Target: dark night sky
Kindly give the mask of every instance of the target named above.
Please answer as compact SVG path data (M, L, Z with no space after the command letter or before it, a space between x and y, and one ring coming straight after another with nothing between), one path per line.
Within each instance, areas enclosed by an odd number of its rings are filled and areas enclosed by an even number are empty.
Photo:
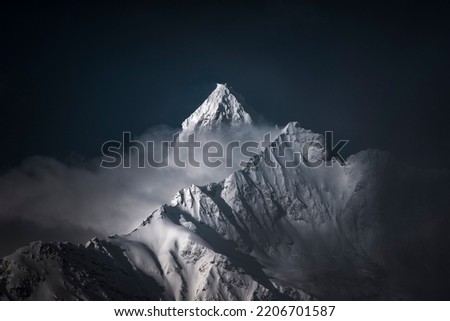
M156 124L179 125L206 97L216 82L227 82L243 95L251 106L267 119L281 125L293 120L314 131L334 130L336 137L350 139L347 152L353 152L370 147L393 151L399 157L415 165L425 167L449 167L450 152L447 129L450 99L450 43L448 6L426 1L421 4L405 1L387 5L362 1L359 5L318 1L260 1L256 2L234 1L145 1L64 1L57 4L3 4L0 10L1 43L0 62L1 148L0 170L4 171L18 164L26 157L37 154L51 156L64 160L74 153L88 157L98 155L103 141L120 137L122 130L130 130L137 134Z

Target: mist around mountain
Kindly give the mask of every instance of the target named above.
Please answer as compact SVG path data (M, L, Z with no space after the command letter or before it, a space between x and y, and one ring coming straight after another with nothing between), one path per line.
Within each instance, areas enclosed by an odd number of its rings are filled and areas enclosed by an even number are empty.
M130 168L119 167L112 169L99 167L102 157L64 161L48 156L38 155L25 159L22 164L0 175L0 234L3 240L0 244L0 257L10 254L15 250L35 240L50 241L69 241L75 243L83 243L95 236L102 238L115 233L124 234L135 228L155 208L170 201L174 193L180 189L191 184L202 185L223 179L239 168L242 157L233 158L230 166L225 165L215 168L188 166L182 168L173 163L173 154L166 157L171 160L166 168L153 168L147 165L145 169L138 168L138 157L133 149L130 154ZM260 140L266 133L271 132L274 138L280 130L261 121L252 114L252 126L234 126L233 130L213 131L198 135L202 142L213 140L225 145L229 141ZM161 160L161 142L171 142L182 129L161 125L149 128L145 133L130 132L131 139L144 143L154 142L156 147L153 156L155 160ZM101 144L97 151L101 155ZM231 93L228 85L225 90ZM123 135L119 132L118 139ZM197 159L202 159L200 154Z
M234 160L233 167L226 169L185 169L193 178L197 175L218 178L203 184L187 184L174 194L161 180L151 193L172 193L173 197L163 205L155 206L132 232L93 238L82 246L65 242L34 242L0 259L0 298L10 300L339 300L444 300L449 298L450 275L448 269L450 244L449 227L450 172L443 170L418 170L403 163L390 153L376 150L365 150L349 157L344 167L335 162L328 166L310 167L303 163L291 168L284 164L296 153L305 158L303 145L324 141L323 135L302 128L300 123L292 122L280 129L273 129L273 142L259 151L259 162L240 168ZM262 127L258 127L228 86L219 84L201 106L183 122L179 137L185 137L190 133L197 133L201 139L248 139L263 133ZM319 160L326 158L325 151L318 149L312 157ZM177 175L172 175L169 180L178 180ZM286 144L293 147L286 151ZM179 178L184 182L187 176Z

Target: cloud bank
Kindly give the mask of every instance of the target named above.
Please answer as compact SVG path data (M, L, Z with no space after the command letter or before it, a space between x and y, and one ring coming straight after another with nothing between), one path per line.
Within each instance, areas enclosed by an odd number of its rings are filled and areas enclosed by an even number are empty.
M138 168L133 154L131 168L104 169L99 166L101 157L86 160L83 164L69 165L53 158L38 156L26 159L21 165L3 174L0 178L0 231L1 238L0 256L7 255L17 248L35 240L52 241L67 241L83 243L95 236L101 237L116 233L121 234L129 232L139 225L151 212L163 204L168 202L179 189L192 184L201 185L222 180L238 168L242 157L237 156L233 160L233 168L228 168L224 165L218 168L209 168L204 166L180 168L171 163L167 168ZM270 131L276 136L278 129L263 125L245 126L226 133L217 132L204 139L215 140L225 144L231 140L244 141L252 140L261 141L263 136ZM136 139L143 142L152 141L156 143L171 139L177 130L172 128L161 126L150 130ZM200 160L202 155L196 155Z

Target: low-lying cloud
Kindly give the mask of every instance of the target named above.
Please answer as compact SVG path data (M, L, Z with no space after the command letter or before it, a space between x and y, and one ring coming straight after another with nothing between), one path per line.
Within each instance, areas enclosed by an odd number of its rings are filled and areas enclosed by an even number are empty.
M183 169L173 165L166 168L136 168L137 161L129 168L104 169L99 166L101 158L95 158L78 165L69 165L53 158L38 156L27 159L18 167L3 174L0 178L0 229L1 240L0 256L4 256L34 240L84 242L95 236L103 237L114 233L121 234L129 232L139 225L152 211L170 200L179 189L194 184L200 185L222 180L239 167L240 158L233 159L234 168L228 168L224 165L218 168L210 168L203 166L196 168L189 166ZM214 133L214 140L225 143L231 140L260 140L270 129L275 135L278 130L264 126L247 126L225 134ZM160 142L173 136L178 131L165 126L151 129L137 140Z

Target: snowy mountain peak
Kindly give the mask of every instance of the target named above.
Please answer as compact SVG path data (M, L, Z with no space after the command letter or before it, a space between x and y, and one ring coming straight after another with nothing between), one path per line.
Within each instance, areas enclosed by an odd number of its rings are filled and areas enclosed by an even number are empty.
M262 152L258 164L254 159L246 166L220 181L206 185L191 185L178 191L170 203L158 207L132 232L122 235L115 234L104 239L92 238L85 246L58 242L54 243L34 242L0 260L0 300L296 300L401 300L448 299L450 283L448 275L450 244L448 206L450 171L416 170L397 160L388 153L372 150L363 151L348 158L348 166L308 166L326 157L323 135L302 128L298 122L291 122L285 126ZM253 122L226 85L219 84L208 98L183 124L183 130L203 131L220 129L224 124L234 126ZM295 166L291 166L296 159L302 160ZM258 131L253 125L249 131Z
M244 109L242 105L226 84L217 84L216 88L211 93L209 96L196 111L189 116L182 124L182 128L184 132L196 132L216 130L226 125L230 127L234 127L246 124L251 124L252 120L249 114Z

